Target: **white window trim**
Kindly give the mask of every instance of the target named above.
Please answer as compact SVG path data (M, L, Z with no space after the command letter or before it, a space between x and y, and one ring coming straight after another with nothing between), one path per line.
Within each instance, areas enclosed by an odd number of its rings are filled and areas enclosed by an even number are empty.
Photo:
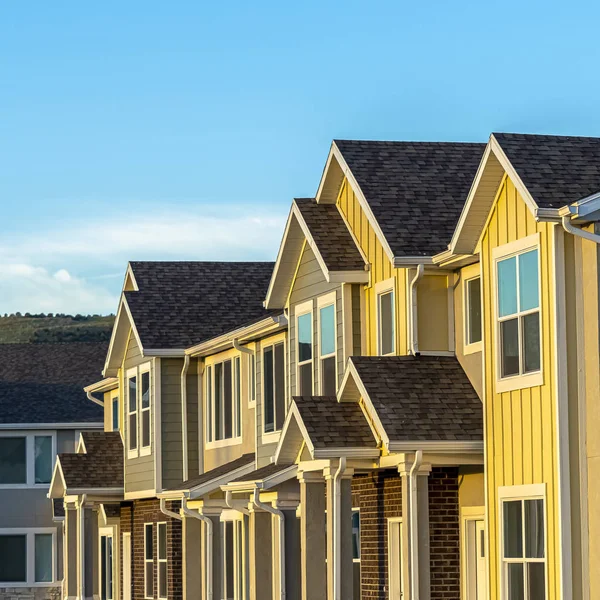
M296 393L300 394L300 367L311 363L311 395L314 395L315 388L314 365L315 351L314 328L314 311L313 300L310 300L296 305L294 311L296 334L295 346L296 358ZM311 349L311 359L300 362L299 353L299 329L298 324L299 318L308 314L310 315Z
M396 305L397 300L396 295L396 286L395 277L390 278L376 283L374 287L375 297L376 331L376 348L378 356L389 356L397 354L398 342L397 340L398 336L397 324ZM392 352L385 355L381 352L380 325L380 304L379 300L381 295L388 293L388 292L392 292L392 305L393 335L393 345Z
M51 483L35 483L35 437L52 437L51 462L52 467L51 478L54 469L57 453L57 449L56 432L43 430L37 431L30 431L24 430L22 431L0 431L0 437L13 437L26 438L26 483L21 484L11 483L0 483L0 490L5 489L25 489L29 488L36 489L49 489Z
M392 525L400 524L401 534L404 526L402 517L389 517L387 520L387 533L388 547L386 547L388 559L388 573L396 572L395 569L395 565L391 565L392 557L392 552L390 552L389 542L391 539L391 534L390 530ZM399 574L400 580L400 587L402 591L402 595L405 595L404 574L403 568L401 569ZM400 538L401 552L402 552L404 544ZM401 556L403 563L405 557ZM391 581L390 584L390 596L391 594Z
M483 318L483 289L480 265L474 265L478 269L465 269L466 276L463 282L462 290L463 302L463 355L471 354L481 352L483 348L483 329L484 325ZM482 338L479 342L470 343L470 326L469 305L468 284L475 279L480 279L480 302L481 330Z
M278 441L282 429L276 429L270 432L265 432L265 396L264 373L264 355L266 350L272 349L273 355L273 360L275 361L275 347L282 343L284 347L283 357L284 363L284 404L287 417L288 401L287 387L288 383L287 378L287 367L286 342L285 338L280 338L269 342L261 347L261 388L262 410L261 444L266 444ZM277 405L275 395L275 381L273 381L273 389L274 427L276 427L277 419L277 415L276 411ZM273 369L273 377L275 377L275 368ZM274 368L276 362L273 362Z
M118 539L112 526L100 527L98 531L98 572L99 592L101 592L101 586L102 584L100 580L102 571L101 539L103 537L108 537L112 538L112 569L113 581L112 600L117 600L117 588L116 581L119 576L118 569L118 565L116 552L118 543L115 545L115 539Z
M543 354L544 350L541 272L540 234L536 233L526 237L492 249L493 274L492 278L493 290L493 311L495 338L495 384L496 392L499 393L539 386L543 385L544 378L543 367ZM539 312L540 342L540 370L530 373L513 375L508 377L502 377L500 325L497 268L498 262L530 250L538 250L538 286L539 308L530 312ZM529 311L518 312L518 319ZM519 283L517 278L517 296L519 292Z
M317 298L317 337L318 359L319 387L320 394L323 395L323 376L322 361L327 358L335 357L335 376L336 392L338 385L338 363L337 322L337 295L335 291ZM333 306L334 312L334 352L324 355L321 352L321 309L329 306Z
M110 415L111 431L119 431L121 427L121 413L119 403L119 390L117 389L112 392L109 396L110 400ZM115 401L117 402L117 406L118 420L117 429L114 428L113 413L113 409Z
M125 374L125 384L124 382L127 421L126 425L127 435L127 458L130 459L151 455L152 451L152 438L153 416L152 411L154 390L153 383L152 362L147 362L128 369ZM149 377L150 403L147 409L142 410L141 397L142 393L141 376L145 373L149 373ZM148 446L142 446L142 412L149 412L150 417L149 420L150 433ZM129 377L136 376L136 411L130 411L129 396ZM136 440L137 446L133 449L129 449L130 431L130 416L136 414L136 431L137 435Z
M477 566L472 564L472 557L469 553L471 546L469 542L469 529L471 525L475 525L479 521L484 522L484 549L486 560L486 586L489 578L488 566L489 562L487 559L488 553L488 547L487 524L485 516L485 506L467 506L460 509L461 545L460 551L461 563L461 571L464 575L461 576L461 583L462 597L466 600L471 600L476 597L471 593L469 577L473 570L476 570Z
M168 596L168 556L164 559L160 559L160 537L159 532L160 526L164 525L167 529L167 522L156 522L156 538L157 542L156 546L157 570L157 584L156 588L157 592L157 598L160 600L166 600ZM161 582L160 573L160 564L164 562L167 566L167 589L167 593L164 597L160 595L160 586ZM168 531L166 529L165 534L165 543L167 543L167 535ZM167 548L165 548L165 556L167 556Z
M144 597L149 599L154 598L154 589L156 588L154 578L155 580L154 571L154 547L153 545L152 559L148 559L146 556L146 549L148 532L148 528L151 528L152 533L149 534L153 541L154 529L154 523L144 523L144 541L143 552L144 574ZM153 594L150 596L147 595L147 569L146 567L148 563L152 563L152 571L153 575L152 578L153 579L152 584Z
M56 551L56 528L1 528L0 535L26 535L26 569L27 581L23 582L0 582L0 587L4 588L9 587L53 587L57 585L57 566L58 554ZM48 582L35 582L35 534L52 534L52 581Z
M500 598L506 598L506 574L505 565L511 563L525 564L529 562L543 563L545 566L545 597L548 598L549 576L548 549L548 507L546 495L546 484L528 484L530 485L508 486L502 486L498 488L498 522L499 550ZM538 499L543 500L544 512L544 559L504 559L504 519L503 502L515 500L535 500ZM525 526L524 513L523 515L523 529ZM523 535L523 544L525 544L525 535Z
M139 457L139 448L140 444L139 433L139 404L138 400L139 396L139 385L138 368L134 367L127 370L125 374L125 379L124 386L126 398L127 418L127 423L126 427L127 431L127 457L130 459ZM136 377L136 389L135 410L131 410L130 394L129 379L134 376ZM136 432L136 446L131 449L130 437L131 439L131 416L135 414L136 424L135 428Z
M359 514L359 528L358 532L359 546L358 545L359 551L359 558L357 559L353 558L353 563L356 564L360 564L361 562L362 553L361 540L361 529L360 512L360 508L357 508L353 507L351 511L351 512L353 516L355 512ZM351 533L354 534L354 532Z
M226 559L225 550L226 546L225 541L225 523L232 522L233 542L233 579L234 589L231 595L227 589L228 598L240 598L245 597L244 591L245 583L245 574L248 569L248 557L245 551L247 533L242 513L235 510L223 510L220 516L221 527L222 569L222 578L224 591L226 586ZM242 573L239 572L236 556L241 551L242 559Z
M149 362L138 366L138 387L137 391L138 395L138 412L139 410L138 421L139 433L138 437L139 455L142 456L147 456L151 454L152 450L152 396L153 392L152 379L151 363ZM150 395L148 408L144 409L142 407L142 374L149 373L149 393ZM143 413L148 411L149 417L149 443L146 447L142 445Z

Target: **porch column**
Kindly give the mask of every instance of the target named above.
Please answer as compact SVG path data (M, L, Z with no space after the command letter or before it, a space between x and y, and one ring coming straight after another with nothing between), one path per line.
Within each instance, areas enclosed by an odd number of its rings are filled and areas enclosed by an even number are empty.
M85 554L84 585L84 595L86 600L91 600L94 598L99 598L100 592L99 587L100 581L99 566L99 553L98 506L86 504L84 507L84 528L85 546L84 550ZM112 549L115 554L117 549Z
M269 600L274 598L273 583L273 555L272 514L257 510L251 502L249 506L249 533L250 600Z
M203 525L201 521L195 518L187 516L183 516L182 521L182 543L183 549L182 564L182 572L183 596L184 600L197 600L203 598L202 582L205 571L205 566L202 561L202 541Z
M326 600L327 596L326 539L326 516L325 481L321 472L299 472L298 477L300 484L300 516L301 538L301 578L302 600Z
M64 596L66 600L75 600L77 596L78 571L77 566L78 558L77 553L78 531L77 518L78 514L76 502L65 502L65 519L64 524L65 528L64 547L64 562L63 566L64 578Z

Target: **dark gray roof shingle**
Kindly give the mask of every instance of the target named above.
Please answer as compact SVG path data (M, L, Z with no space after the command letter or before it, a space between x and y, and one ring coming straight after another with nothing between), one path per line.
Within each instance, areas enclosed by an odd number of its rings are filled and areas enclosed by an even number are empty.
M183 349L257 321L275 313L264 310L263 305L274 264L269 262L131 262L131 268L140 291L126 291L125 296L143 346L148 349Z
M510 162L539 207L546 208L558 208L582 199L600 191L600 138L586 137L502 133L493 133L496 139Z
M187 491L209 482L215 479L220 478L240 468L254 463L255 459L255 453L249 453L243 455L237 459L205 472L199 476L189 479L173 489L173 491Z
M486 144L470 143L357 141L353 140L334 140L360 187L383 234L395 256L429 256L445 250L451 239L484 151Z
M246 475L240 476L229 483L250 483L260 481L277 474L287 469L292 465L288 464L282 465L271 463Z
M390 441L483 441L483 408L480 400L457 359L453 357L419 356L391 356L387 357L352 357L351 359Z
M315 200L310 198L294 199L295 204L298 208L307 227L310 232L327 267L331 271L365 270L365 263L336 205L328 204L317 204Z
M305 396L293 398L311 441L316 449L331 447L376 448L377 444L370 427L358 403L352 402L338 402L336 397L323 397Z
M82 388L96 382L102 378L102 370L107 350L107 343L74 342L70 343L25 344L0 344L0 423L87 423L102 422L103 418L102 408L89 400Z

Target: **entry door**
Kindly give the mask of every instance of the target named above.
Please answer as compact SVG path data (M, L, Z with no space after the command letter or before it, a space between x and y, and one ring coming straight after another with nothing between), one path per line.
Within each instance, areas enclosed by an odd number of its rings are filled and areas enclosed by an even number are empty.
M475 542L476 552L476 600L486 600L486 571L485 548L485 537L484 520L477 520L475 523L475 530L476 538Z
M389 585L390 593L389 600L403 600L403 594L404 586L403 577L402 544L402 521L399 519L388 519L388 563Z
M132 600L131 564L132 560L131 551L131 533L129 532L123 534L123 600Z

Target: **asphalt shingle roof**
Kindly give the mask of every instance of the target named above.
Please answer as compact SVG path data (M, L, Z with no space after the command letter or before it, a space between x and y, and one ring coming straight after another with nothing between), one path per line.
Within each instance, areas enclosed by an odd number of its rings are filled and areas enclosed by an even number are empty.
M315 200L310 198L304 198L294 200L313 238L328 269L332 271L364 270L365 263L357 247L347 226L336 205L330 204L317 204Z
M186 348L265 318L274 312L263 309L263 301L266 295L274 264L269 262L131 262L131 268L140 291L126 291L125 296L142 343L146 349L176 349Z
M558 208L584 198L600 191L600 138L502 133L493 133L495 138L539 207L548 208Z
M395 256L429 256L445 250L451 239L486 146L480 143L408 142L334 140L360 187L383 234Z
M107 350L107 343L95 343L75 342L69 343L26 344L0 344L0 423L83 423L102 422L103 418L102 408L89 400L82 388L102 379L102 370Z
M290 464L282 465L271 463L246 475L240 476L229 483L240 483L261 481L269 477L277 474L287 469L291 466Z
M95 432L91 434L87 432L82 432L87 453L83 454L65 453L58 456L67 488L120 488L124 485L123 462L123 445L119 432Z
M304 396L293 398L306 429L315 449L330 447L376 448L377 444L370 427L359 405L353 402L338 402L335 396L329 397Z
M205 472L199 476L189 479L173 489L175 491L186 491L207 483L215 479L220 478L229 473L255 462L255 453L249 453L243 455L237 459Z
M453 357L419 356L391 356L387 357L352 357L351 359L390 441L483 441L483 405L457 359Z

